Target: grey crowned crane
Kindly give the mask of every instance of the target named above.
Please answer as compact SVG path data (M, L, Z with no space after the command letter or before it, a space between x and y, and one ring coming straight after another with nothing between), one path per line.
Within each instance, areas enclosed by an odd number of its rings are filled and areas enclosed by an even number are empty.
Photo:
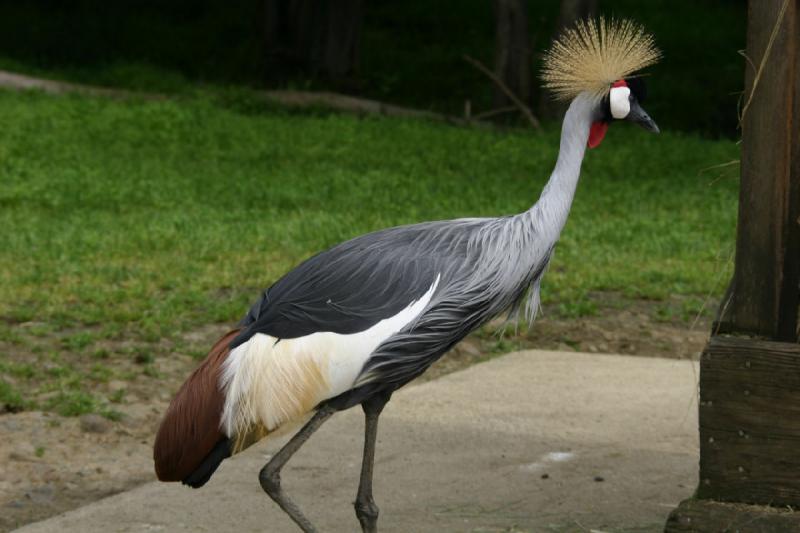
M599 145L611 121L628 120L656 133L659 128L641 107L642 81L630 75L660 58L652 37L632 21L602 20L581 22L564 33L546 54L543 79L558 98L572 101L564 118L557 164L537 203L521 214L496 218L471 218L423 223L382 230L349 240L306 260L267 289L233 331L222 337L177 393L160 426L154 448L155 469L160 481L180 481L194 488L204 485L222 461L293 421L310 415L310 419L260 471L259 479L264 491L307 533L316 529L280 486L280 470L305 441L334 413L361 404L366 417L362 470L354 509L364 532L377 532L378 509L372 495L372 475L378 417L394 391L422 374L435 361L469 333L505 310L515 314L525 303L530 320L538 309L540 283L570 209L586 148Z

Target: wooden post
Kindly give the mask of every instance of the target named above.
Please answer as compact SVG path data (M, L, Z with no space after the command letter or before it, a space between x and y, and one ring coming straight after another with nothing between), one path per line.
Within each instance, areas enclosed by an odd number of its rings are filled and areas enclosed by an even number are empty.
M762 69L758 71L785 0L750 0L748 12L747 56L749 60L746 75L742 129L741 179L735 272L719 324L721 332L749 333L777 340L797 342L798 306L800 302L800 206L800 41L799 1L789 0L783 19Z
M735 273L721 307L715 334L710 340L701 358L699 415L700 447L700 484L694 498L683 502L671 514L664 530L668 532L757 531L769 532L800 531L800 492L800 346L798 342L798 307L800 303L800 0L748 0L747 68L743 105L741 175Z

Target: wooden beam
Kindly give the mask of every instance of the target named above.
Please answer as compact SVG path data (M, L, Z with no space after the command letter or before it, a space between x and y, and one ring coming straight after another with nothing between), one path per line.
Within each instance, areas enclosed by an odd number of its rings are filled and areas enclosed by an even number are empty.
M749 0L748 16L747 56L749 60L746 75L742 128L741 180L736 255L731 302L722 302L725 310L720 322L721 331L751 333L782 341L797 342L798 306L800 302L800 149L800 0ZM777 20L783 10L783 18L775 33Z
M699 417L701 446L700 459L700 482L697 493L698 498L754 504L800 506L800 345L743 338L716 336L710 340L701 358Z
M669 515L665 528L665 533L718 533L722 532L775 533L784 533L794 531L800 531L800 513L794 512L788 509L778 509L760 506L753 506L698 500L685 500Z

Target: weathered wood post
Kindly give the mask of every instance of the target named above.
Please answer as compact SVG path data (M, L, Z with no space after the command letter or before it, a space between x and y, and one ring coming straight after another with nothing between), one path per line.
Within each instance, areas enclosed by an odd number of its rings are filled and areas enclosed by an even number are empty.
M798 342L798 307L800 303L800 0L748 0L747 56L752 63L746 69L742 132L741 178L735 271L728 293L722 301L714 332L701 358L699 417L700 433L700 479L695 498L685 501L668 517L666 532L756 531L775 532L800 531L800 346Z

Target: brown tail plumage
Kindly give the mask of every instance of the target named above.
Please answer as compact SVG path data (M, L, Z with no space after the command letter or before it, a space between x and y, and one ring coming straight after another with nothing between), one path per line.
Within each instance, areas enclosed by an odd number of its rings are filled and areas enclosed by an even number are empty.
M219 387L221 368L229 353L229 344L240 330L233 330L217 341L202 364L196 369L182 386L171 403L157 433L154 448L155 471L160 481L182 481L193 486L199 486L205 482L222 459L230 454L220 455L220 446L227 447L223 442L228 438L220 430L220 420L225 400L224 394ZM211 472L203 473L200 481L195 480L200 467ZM210 455L219 456L212 465L205 465Z

